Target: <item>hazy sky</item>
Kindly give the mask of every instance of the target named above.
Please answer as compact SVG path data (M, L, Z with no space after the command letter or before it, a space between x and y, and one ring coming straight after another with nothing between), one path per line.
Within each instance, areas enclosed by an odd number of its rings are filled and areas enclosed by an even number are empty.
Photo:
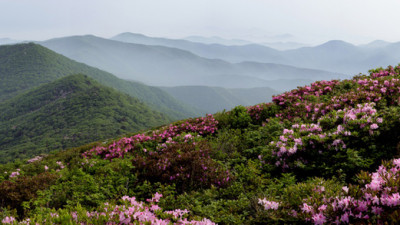
M392 41L400 41L400 0L228 0L0 0L0 38L7 37L14 39L43 40L55 37L86 34L92 34L107 38L123 32L141 33L151 36L161 36L179 38L191 35L218 36L229 38L238 38L256 41L273 41L278 40L277 35L290 34L294 37L280 39L284 41L296 41L312 43L320 43L334 39L339 39L357 44L364 43L377 39Z

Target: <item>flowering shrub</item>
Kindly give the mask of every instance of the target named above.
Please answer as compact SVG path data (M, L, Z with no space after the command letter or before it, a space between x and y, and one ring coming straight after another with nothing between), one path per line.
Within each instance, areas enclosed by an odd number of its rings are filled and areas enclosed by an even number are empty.
M148 142L164 143L170 138L176 137L183 133L188 132L192 132L201 135L213 134L217 129L217 125L218 123L211 114L210 114L205 117L194 119L187 120L177 125L172 124L155 131L154 131L149 135L145 133L135 135L129 138L123 138L107 147L98 146L88 151L83 154L84 157L90 157L94 155L99 155L106 159L110 159L123 157L125 153L134 151L138 145L143 143Z
M40 161L44 158L41 156L37 156L33 158L32 158L27 161L29 163L38 162L36 161Z
M195 188L205 188L214 185L218 187L223 187L230 183L232 179L230 172L210 158L210 147L204 140L199 142L179 142L171 144L159 151L151 152L145 155L137 155L133 160L133 164L140 177L141 178L157 182L158 181L165 183L175 183L178 190L183 191L189 190Z
M321 116L325 115L332 110L336 110L343 109L347 107L355 107L357 104L373 102L377 103L386 101L385 104L390 105L398 104L400 95L400 81L397 77L400 73L400 66L394 67L389 67L385 70L382 69L372 70L370 76L356 76L351 80L339 81L335 80L329 81L318 81L313 83L309 86L302 87L273 97L273 104L262 104L257 106L249 107L249 112L254 120L264 120L267 118L262 116L271 111L276 111L275 116L284 119L294 120L296 118L300 118L306 120L315 121ZM280 106L279 111L274 109L275 106Z
M17 169L17 170L13 172L10 174L10 178L13 178L19 176L20 175L19 171L20 173L20 169Z
M351 171L358 167L358 171L361 168L368 168L368 162L370 158L376 156L370 152L366 153L351 149L357 145L360 136L370 136L371 138L379 133L379 126L384 120L379 117L375 108L375 103L367 103L365 104L359 104L354 108L349 107L342 110L332 111L327 115L320 117L316 123L293 124L290 129L283 129L282 133L277 140L271 142L269 146L272 148L272 154L276 156L276 165L286 170L290 169L292 170L297 169L300 174L300 168L305 168L310 172L316 173L320 175L332 175L339 169L343 172L353 174ZM351 165L346 168L343 164ZM354 163L357 159L359 161Z
M77 211L59 210L48 213L45 217L29 218L19 222L19 224L98 224L108 224L112 225L117 224L166 224L164 225L173 224L214 225L215 223L205 218L199 221L195 220L188 220L188 210L177 209L172 211L164 211L156 204L163 195L156 193L152 199L148 199L148 204L137 201L135 197L126 196L122 197L121 205L113 205L105 202L97 211L88 211L81 209ZM16 222L14 217L5 217L2 222L11 224Z
M265 198L263 199L259 199L259 202L258 203L264 206L265 210L274 209L272 210L277 210L279 206L279 202L271 201L270 201Z
M3 225L4 224L12 224L16 221L14 217L10 216L11 217L8 216L6 217L2 220Z
M277 210L280 205L284 208L280 215L284 217L291 216L315 224L382 224L387 223L396 224L400 222L398 215L400 208L400 195L399 191L400 173L400 159L395 159L390 162L382 164L377 171L373 173L362 172L358 177L360 185L343 186L341 192L335 194L326 190L324 186L320 186L315 190L315 194L311 197L304 199L302 204L298 206L288 205L284 202L279 204L261 199L259 201L265 208L265 210ZM285 215L285 212L291 209L291 213Z

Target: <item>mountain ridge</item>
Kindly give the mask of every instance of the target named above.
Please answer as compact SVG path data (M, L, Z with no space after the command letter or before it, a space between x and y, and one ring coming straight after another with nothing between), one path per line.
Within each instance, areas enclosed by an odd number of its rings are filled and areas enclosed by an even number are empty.
M371 43L366 45L359 45L357 46L341 40L331 40L315 46L309 46L285 50L272 50L265 46L255 44L236 46L228 46L222 47L221 45L209 44L205 44L194 46L177 45L175 40L174 46L191 51L200 56L208 58L216 58L225 60L232 63L236 63L244 61L252 61L262 63L274 63L299 67L330 71L338 73L350 74L365 73L372 67L379 67L397 63L400 57L393 49L397 49L396 43L388 43L386 42L373 45L376 47L371 47ZM139 42L144 40L126 37L129 36L125 33L124 38L118 38L118 35L112 38L130 42ZM158 44L171 45L164 39L159 39L150 37L146 37L147 41L151 40L153 42L159 41ZM378 62L370 59L374 59L381 58Z
M286 67L297 71L280 70L276 71L272 70L269 71L265 68L270 68L272 64L255 63L255 66L251 70L239 63L234 64L218 59L209 59L198 56L188 51L169 47L128 43L99 38L82 36L74 36L61 39L54 39L43 42L41 44L74 59L105 70L115 74L126 79L138 80L147 84L157 86L170 86L193 85L216 86L224 87L225 82L215 83L207 80L207 76L233 75L246 76L248 80L256 78L261 78L265 80L273 80L277 77L281 78L297 76L299 78L306 76L312 76L311 80L325 79L336 77L341 77L344 75L318 70L302 70L295 67ZM82 45L90 41L90 46L96 45L96 49L89 52L81 52ZM105 50L108 54L102 54ZM278 65L282 68L286 65ZM244 80L238 83L246 83ZM91 56L96 54L96 58Z

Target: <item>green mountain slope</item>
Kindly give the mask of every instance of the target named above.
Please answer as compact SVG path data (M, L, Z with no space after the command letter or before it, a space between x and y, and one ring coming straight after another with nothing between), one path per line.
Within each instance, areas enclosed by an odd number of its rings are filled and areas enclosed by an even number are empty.
M77 146L94 141L116 136L163 124L169 121L167 117L160 113L152 110L137 99L102 85L96 81L84 75L71 75L41 86L4 102L0 104L0 147L0 163L4 163L11 159L24 158L41 153Z
M104 85L111 87L135 97L148 104L154 109L168 115L173 119L178 119L192 116L197 114L193 110L179 102L165 92L155 87L150 87L140 83L120 79L111 74L75 61L71 60L40 45L30 43L23 44L0 46L0 102L10 98L29 89L55 80L58 78L77 73L85 74L95 79Z
M215 113L224 109L229 110L239 105L248 106L263 102L267 102L272 100L272 95L279 92L268 87L252 88L230 88L232 89L218 87L196 86L179 86L177 87L163 87L161 88L177 99L187 104L197 108L204 113Z

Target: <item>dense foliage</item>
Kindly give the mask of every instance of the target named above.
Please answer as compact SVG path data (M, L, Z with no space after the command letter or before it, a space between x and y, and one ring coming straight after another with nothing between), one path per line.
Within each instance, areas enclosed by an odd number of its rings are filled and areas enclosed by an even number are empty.
M0 164L18 158L25 158L55 150L65 149L100 140L164 124L169 121L167 117L150 109L140 101L127 95L110 88L103 86L96 81L83 75L71 75L39 87L0 104L0 147Z
M46 222L79 224L93 224L108 221L112 224L140 223L145 221L153 223L258 224L397 224L400 210L399 184L400 180L400 67L372 70L370 75L359 75L350 80L338 81L322 81L275 96L272 102L249 107L239 106L230 111L182 121L108 142L89 145L0 167L0 186L21 186L29 178L53 176L44 188L38 189L32 186L27 193L19 189L7 191L30 197L16 203L9 201L2 201L0 219L5 223L19 221L23 224L30 222ZM149 215L146 221L140 215Z
M176 120L196 115L196 112L189 107L184 105L165 92L158 88L145 85L137 82L122 80L109 73L72 60L62 55L56 53L40 45L32 43L27 44L5 45L0 47L0 102L9 99L30 89L56 80L57 79L73 74L84 74L96 80L106 86L111 87L138 99L147 104L155 110L163 113Z

